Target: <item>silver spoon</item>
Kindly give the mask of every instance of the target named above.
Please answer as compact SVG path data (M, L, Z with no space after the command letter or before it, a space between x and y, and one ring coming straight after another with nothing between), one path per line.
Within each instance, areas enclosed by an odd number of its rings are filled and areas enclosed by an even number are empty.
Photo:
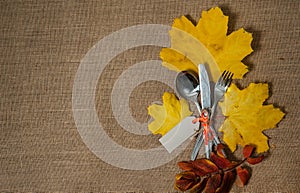
M201 114L201 109L198 98L200 91L198 76L192 72L188 71L183 71L179 73L178 73L175 84L177 92L180 96L189 101L194 102L200 114ZM194 148L191 156L191 160L195 160L198 154L200 148L204 140L203 136L203 132L200 132L200 130L198 132L198 136L196 140L195 148ZM201 123L199 126L199 130L200 128L200 127Z
M200 92L197 88L199 85L198 76L193 73L194 72L188 71L183 71L177 74L175 85L176 85L176 89L179 95L185 99L189 101L194 102L199 112L200 114L201 112L201 108L199 103L198 96Z

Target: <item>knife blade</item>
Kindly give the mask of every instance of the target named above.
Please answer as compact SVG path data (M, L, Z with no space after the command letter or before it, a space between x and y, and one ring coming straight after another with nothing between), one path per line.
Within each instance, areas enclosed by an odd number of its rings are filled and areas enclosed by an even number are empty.
M209 79L205 66L203 64L199 64L198 66L199 72L199 81L201 97L201 101L202 109L206 108L210 108L211 106L210 88L210 83Z

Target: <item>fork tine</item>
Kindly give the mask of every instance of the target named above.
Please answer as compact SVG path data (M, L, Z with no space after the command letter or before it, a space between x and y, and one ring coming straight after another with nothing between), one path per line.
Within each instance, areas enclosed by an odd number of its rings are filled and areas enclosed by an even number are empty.
M225 77L223 76L225 75L227 71L225 70L224 70L221 76L221 77Z
M233 75L235 75L233 73L229 72L229 74L226 81L225 80L226 83L225 84L227 87L231 84Z
M231 73L230 78L229 76L230 80L232 80L234 73Z
M217 83L218 84L227 87L225 86L229 86L232 80L233 75L234 74L229 71L225 70L224 70L218 80Z
M230 77L232 73L230 71L226 71L228 72L227 75L226 79L227 81Z
M223 80L224 74L226 73L226 69L225 71L223 71L217 82L217 84L221 84Z
M228 76L230 72L226 70L225 70L222 75L222 85L225 86L226 85L226 81Z

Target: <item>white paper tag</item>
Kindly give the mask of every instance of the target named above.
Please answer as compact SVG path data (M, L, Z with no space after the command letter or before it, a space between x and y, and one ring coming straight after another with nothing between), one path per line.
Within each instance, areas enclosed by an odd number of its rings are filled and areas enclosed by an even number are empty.
M164 146L169 153L170 153L184 142L193 135L194 135L199 128L199 122L193 123L191 122L196 118L192 116L189 116L184 119L167 133L162 137L159 139L160 143Z

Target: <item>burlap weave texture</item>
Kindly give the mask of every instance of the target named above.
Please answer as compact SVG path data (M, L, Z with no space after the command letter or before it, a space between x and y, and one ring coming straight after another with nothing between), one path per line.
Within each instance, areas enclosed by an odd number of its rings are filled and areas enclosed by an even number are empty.
M227 1L191 0L187 1L171 0L148 1L126 0L72 1L8 0L0 2L1 11L0 52L0 192L176 192L173 187L174 175L179 171L176 165L177 162L188 158L192 148L192 144L183 152L167 164L151 169L139 171L123 169L107 164L93 154L82 140L75 124L72 109L72 91L77 70L83 57L98 41L117 30L139 24L162 24L170 26L175 18L184 15L189 15L197 21L202 11L218 5L229 18L229 33L242 27L253 34L253 45L254 53L244 60L251 70L239 84L246 86L251 82L270 82L271 96L267 102L281 108L287 114L277 128L266 132L270 138L271 154L265 161L253 168L253 175L248 186L243 189L233 188L232 192L300 192L299 183L299 115L300 35L300 4L298 0ZM99 119L108 135L120 145L134 149L146 149L159 146L158 137L134 135L122 129L116 121L111 108L111 93L115 82L122 73L136 63L147 60L158 60L160 47L144 46L128 50L114 58L105 68L99 80L95 99L97 112L102 115ZM130 96L129 106L135 119L140 122L147 122L148 118L146 107L154 101L160 100L164 91L173 91L166 85L153 80L137 86Z

